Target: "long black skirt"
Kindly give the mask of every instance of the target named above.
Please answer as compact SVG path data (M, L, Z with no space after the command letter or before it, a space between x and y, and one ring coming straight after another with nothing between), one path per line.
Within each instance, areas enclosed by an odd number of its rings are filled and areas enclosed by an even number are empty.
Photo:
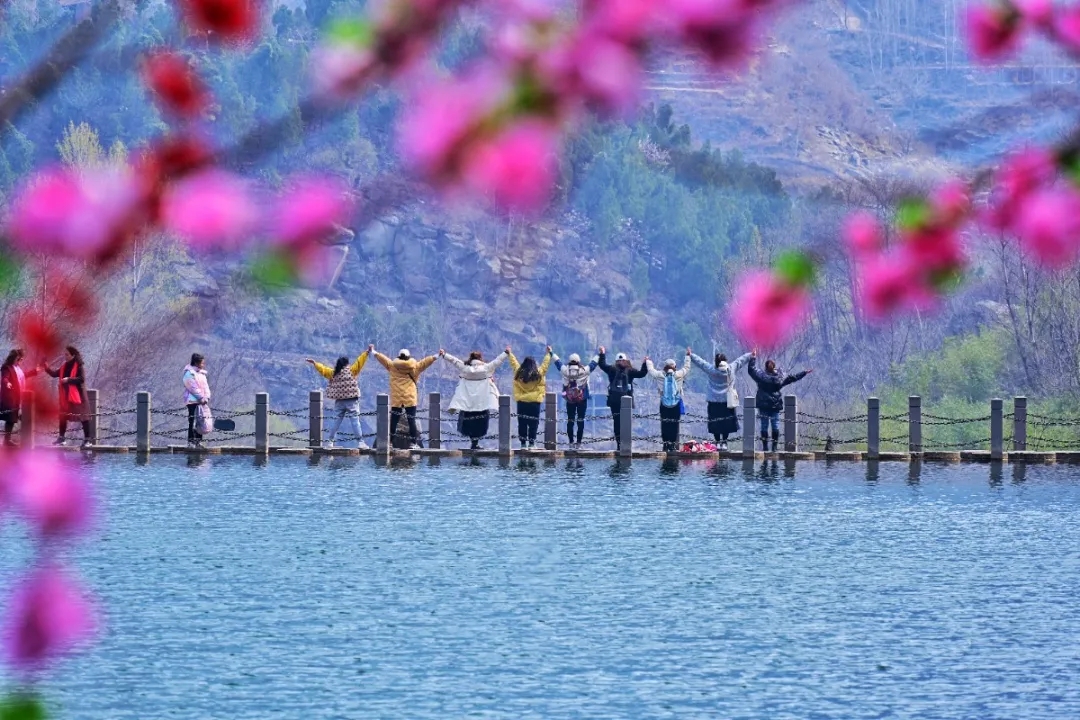
M715 438L724 434L736 434L739 430L739 423L737 414L735 408L729 408L726 402L709 402L707 410L709 419L708 424L708 430Z
M459 433L464 436L474 439L478 439L483 438L487 434L489 427L490 411L484 411L472 412L466 411L460 412L457 424Z

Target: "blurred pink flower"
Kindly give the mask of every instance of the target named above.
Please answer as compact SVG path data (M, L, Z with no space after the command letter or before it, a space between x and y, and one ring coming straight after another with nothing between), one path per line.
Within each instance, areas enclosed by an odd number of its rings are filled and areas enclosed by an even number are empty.
M902 249L913 261L912 267L924 274L949 273L959 271L967 261L959 232L950 226L931 226L904 233Z
M604 114L626 114L635 108L642 81L643 71L639 57L625 44L597 34L576 36L568 45L553 49L541 55L541 66L558 95L565 100L580 101Z
M96 625L92 603L83 589L57 566L47 565L33 571L15 590L2 615L4 622L2 638L4 659L20 674L29 675L41 670L48 664L93 634Z
M12 205L6 232L15 247L24 252L45 252L85 259L101 256L120 238L132 230L132 220L138 211L142 197L137 181L127 168L107 168L78 171L57 167L40 172L30 179L17 194Z
M355 98L358 93L362 91L367 81L374 62L374 56L368 48L360 47L353 43L336 42L322 45L314 50L311 57L312 65L311 76L315 95L321 99L342 102Z
M752 0L668 0L663 7L663 15L672 25L677 36L684 42L702 51L711 63L718 66L729 66L736 65L746 60L752 48L755 37L755 11L769 3Z
M276 216L272 229L276 244L292 246L303 246L331 239L339 232L338 226L349 226L354 208L354 202L348 187L344 184L332 179L309 176L293 179L278 200Z
M1058 9L1053 20L1053 28L1055 36L1071 51L1080 51L1080 5L1073 4Z
M1020 203L1015 219L1013 229L1023 248L1031 253L1040 264L1053 268L1059 268L1073 263L1080 254L1080 192L1070 187L1062 186L1041 190L1029 195Z
M1042 147L1027 147L1008 156L997 171L995 178L997 187L1007 202L1011 202L1053 181L1057 175L1056 161L1050 150Z
M260 212L249 183L238 176L220 169L207 169L184 177L168 188L162 200L161 216L163 225L187 241L194 249L202 251L235 249L248 243L258 228Z
M971 202L969 188L964 181L957 179L951 179L938 187L931 196L930 201L935 214L935 221L939 223L954 225L958 223L967 215L971 208Z
M788 286L767 271L755 271L743 276L736 285L735 298L730 313L735 333L746 346L767 349L777 349L787 344L801 328L808 318L812 307L811 299L805 288Z
M511 87L502 69L487 64L463 78L452 81L427 80L419 84L399 126L398 140L401 153L409 164L429 180L442 185L456 178L463 145L470 135L475 133L478 127L510 93Z
M1014 5L1025 19L1034 25L1041 26L1049 26L1052 22L1054 14L1054 9L1052 0L1012 0Z
M1004 7L995 1L991 3L975 5L968 8L965 20L968 44L973 57L978 61L987 63L1002 59L1014 53L1018 47L1022 28L1019 15L1013 9Z
M591 31L595 31L625 42L637 42L643 39L652 29L664 7L660 0L586 0L584 4L584 20L582 24Z
M845 221L842 232L843 237L849 249L855 258L860 261L873 256L883 248L884 242L884 232L878 219L873 213L866 211L862 211L851 214Z
M43 538L68 537L77 535L89 525L93 511L93 500L89 484L78 465L42 452L28 451L9 456L0 473L0 484L8 487L8 495L14 508L24 516Z
M860 310L869 322L880 323L899 313L930 308L935 301L935 296L925 282L923 272L901 253L891 253L879 257L865 265L860 273L860 291L858 297Z
M490 139L479 143L468 152L463 170L463 179L467 188L476 194L491 198L500 208L521 212L541 211L550 199L556 179L559 136L556 128L539 120L525 120L512 126Z

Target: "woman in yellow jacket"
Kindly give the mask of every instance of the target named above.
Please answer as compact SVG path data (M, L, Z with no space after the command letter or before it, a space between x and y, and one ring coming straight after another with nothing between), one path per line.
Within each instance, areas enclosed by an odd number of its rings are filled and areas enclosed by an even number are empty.
M412 358L408 349L400 350L397 358L393 359L374 351L374 346L369 344L368 351L374 354L375 359L388 370L390 377L390 398L391 412L390 429L391 439L398 437L397 430L398 421L406 416L408 420L408 436L412 449L421 447L421 440L415 418L418 401L417 382L420 374L435 362L436 356L428 356L419 361Z
M519 442L523 449L534 448L538 430L540 413L546 390L546 374L552 359L552 347L547 346L543 363L538 367L534 358L528 355L520 364L508 345L506 351L511 367L514 372L513 394L517 404Z
M333 369L310 358L306 360L328 381L327 397L334 401L334 420L326 446L330 448L334 447L338 432L343 421L348 418L353 428L359 449L366 449L367 445L363 441L359 417L359 404L360 392L357 379L369 356L369 352L363 352L350 366L348 357L339 357Z

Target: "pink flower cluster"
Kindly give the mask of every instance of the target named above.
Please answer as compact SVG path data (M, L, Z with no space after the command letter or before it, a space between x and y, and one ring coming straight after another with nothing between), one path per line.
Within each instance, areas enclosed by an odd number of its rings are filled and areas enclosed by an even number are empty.
M966 29L969 47L973 56L978 60L987 63L1006 59L1019 51L1025 34L1029 32L1039 32L1049 39L1061 45L1071 53L1080 53L1080 4L1055 5L1052 0L991 0L968 8L966 19Z
M499 208L531 213L543 209L553 194L558 177L558 157L564 130L590 109L606 114L622 113L634 107L642 82L644 57L658 45L673 44L694 49L716 67L728 67L742 61L750 51L762 13L776 5L775 0L586 0L573 20L546 4L515 2L502 6L502 22L489 43L493 56L449 80L432 79L419 83L399 130L401 151L418 175L450 195L460 191L489 200Z
M960 232L971 211L969 192L964 183L953 181L940 186L929 200L912 200L901 207L897 243L887 247L884 227L872 214L861 212L849 217L843 229L843 235L857 269L857 293L858 305L864 317L871 322L882 322L898 313L930 308L945 288L960 275L967 263Z
M1059 268L1074 263L1080 255L1080 190L1074 182L1060 175L1057 159L1050 151L1039 148L1029 148L1009 156L998 170L985 219L992 228L1013 235L1024 250L1028 252L1041 264L1050 268Z
M789 282L774 273L763 271L754 271L743 276L736 285L734 302L730 315L735 333L746 346L769 350L778 349L788 344L809 318L812 307L809 291L805 285Z
M31 527L37 539L37 557L33 566L15 586L3 611L0 639L4 661L17 673L27 679L92 635L96 625L93 603L79 582L63 569L57 555L59 541L72 539L85 532L92 518L93 502L88 482L78 466L70 462L38 452L28 451L8 455L0 474L0 519L6 511L20 515Z

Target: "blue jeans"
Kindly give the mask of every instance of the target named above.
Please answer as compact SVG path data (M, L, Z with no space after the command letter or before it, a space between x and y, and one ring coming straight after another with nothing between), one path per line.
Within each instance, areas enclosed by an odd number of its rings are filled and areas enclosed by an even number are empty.
M779 412L771 413L766 413L759 410L759 415L760 435L767 435L770 425L773 432L778 434L779 430L779 420L780 414Z
M362 441L362 433L359 418L359 399L334 400L334 413L329 439L330 443L334 443L336 439L338 432L344 420L348 419L351 425L358 444Z

